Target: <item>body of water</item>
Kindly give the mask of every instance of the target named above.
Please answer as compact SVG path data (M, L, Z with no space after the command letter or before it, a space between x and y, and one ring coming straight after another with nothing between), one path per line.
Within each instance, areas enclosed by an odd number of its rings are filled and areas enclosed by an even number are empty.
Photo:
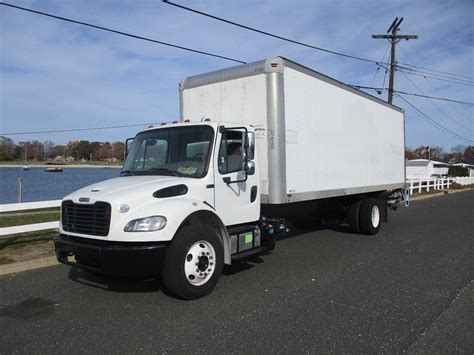
M23 180L23 202L27 202L62 199L65 196L81 188L91 184L120 176L120 169L112 168L64 168L63 172L56 173L50 172L45 172L43 168L32 168L27 171L23 171L21 167L13 168L0 168L0 204L17 203L18 177L21 176Z

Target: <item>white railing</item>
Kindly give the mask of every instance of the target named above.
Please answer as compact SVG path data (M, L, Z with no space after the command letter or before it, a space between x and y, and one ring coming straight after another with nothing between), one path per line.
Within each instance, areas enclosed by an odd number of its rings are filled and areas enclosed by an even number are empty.
M61 200L53 200L51 201L46 201L23 203L6 204L0 205L0 213L7 212L27 211L32 210L38 209L60 207L61 205ZM59 221L53 221L49 222L39 223L32 224L22 225L0 228L0 236L4 236L8 235L38 231L53 229L59 228Z
M452 183L454 182L464 186L474 184L474 177L442 177L440 178L431 178L407 179L408 188L411 196L415 192L421 193L423 191L429 192L435 190L442 190L449 189Z
M466 185L470 185L474 184L474 177L455 177L455 182L465 186Z

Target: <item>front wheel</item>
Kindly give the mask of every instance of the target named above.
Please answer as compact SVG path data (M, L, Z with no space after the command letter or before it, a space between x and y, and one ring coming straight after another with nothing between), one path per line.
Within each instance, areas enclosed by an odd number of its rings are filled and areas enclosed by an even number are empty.
M359 221L360 231L365 234L370 235L375 235L379 232L381 225L381 208L379 202L376 198L367 198L362 201L360 208L359 215Z
M183 299L196 299L204 296L210 293L214 288L217 283L223 268L223 248L222 243L215 231L208 227L196 226L188 226L180 230L175 236L171 245L167 250L163 270L163 281L169 291L174 295Z

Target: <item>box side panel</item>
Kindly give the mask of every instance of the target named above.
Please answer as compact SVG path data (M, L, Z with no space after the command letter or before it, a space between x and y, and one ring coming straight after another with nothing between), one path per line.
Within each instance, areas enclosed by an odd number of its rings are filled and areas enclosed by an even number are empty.
M231 122L237 124L250 124L255 128L258 154L258 164L260 165L261 195L268 195L268 160L267 137L266 77L264 74L252 76L205 85L182 90L181 95L182 118L194 121L200 121L203 117L209 118L213 121Z
M403 113L342 89L325 81L314 78L291 68L284 68L286 145L286 168L287 193L292 195L292 201L298 196L297 200L326 197L361 192L394 187L404 184L404 120Z

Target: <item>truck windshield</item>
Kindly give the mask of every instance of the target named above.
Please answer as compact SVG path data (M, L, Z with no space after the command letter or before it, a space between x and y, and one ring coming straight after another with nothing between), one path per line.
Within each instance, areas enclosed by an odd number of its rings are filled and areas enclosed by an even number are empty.
M159 175L180 176L196 178L204 177L207 173L209 160L214 134L213 129L208 126L180 126L176 127L163 128L139 133L135 138L123 166L121 176L136 175Z

